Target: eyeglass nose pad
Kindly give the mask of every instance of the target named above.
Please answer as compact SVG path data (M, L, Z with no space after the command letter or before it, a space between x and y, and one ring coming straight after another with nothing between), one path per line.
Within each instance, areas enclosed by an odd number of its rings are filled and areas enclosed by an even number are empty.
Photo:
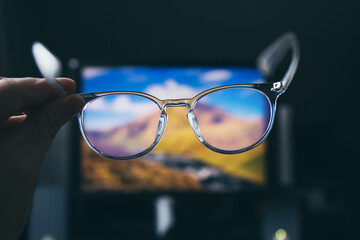
M190 124L197 138L202 142L204 141L203 137L202 137L200 129L198 123L197 119L193 111L191 110L187 113L187 117Z
M160 116L159 120L158 121L156 135L155 142L157 143L161 138L165 130L167 122L168 117L166 113L163 111Z

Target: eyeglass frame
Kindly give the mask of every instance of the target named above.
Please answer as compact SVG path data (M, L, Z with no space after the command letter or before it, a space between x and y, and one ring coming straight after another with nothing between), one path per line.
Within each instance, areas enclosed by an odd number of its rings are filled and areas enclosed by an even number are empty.
M289 50L291 50L291 62L283 78L279 81L271 83L245 84L235 84L216 87L203 91L192 98L174 99L159 99L149 94L133 91L116 91L106 92L84 93L79 93L85 100L85 105L82 110L78 115L78 120L81 133L89 147L100 156L113 160L129 160L141 157L152 151L160 141L165 131L168 117L166 113L166 108L170 106L188 106L188 111L187 118L196 136L201 143L209 149L215 152L223 154L237 154L245 152L256 147L264 141L271 131L275 117L277 100L287 89L293 79L298 66L300 55L300 51L298 41L296 35L291 32L287 32L278 38L263 51L261 52L256 61L257 68L265 78L272 75L277 67ZM161 114L158 123L156 135L153 143L145 150L137 154L126 157L117 157L105 154L97 149L86 136L83 123L83 114L90 102L101 97L117 95L123 94L129 94L144 97L154 102L160 108ZM259 92L265 96L269 103L270 107L270 119L267 127L262 137L255 143L247 147L236 150L224 150L211 146L202 136L193 110L198 100L210 93L226 89L251 89ZM39 60L43 60L40 55L35 53L33 48L33 54L37 65L40 71L45 77L51 85L63 92L61 85L57 83L54 76L48 74L48 66ZM52 53L48 52L50 59L61 66L60 62ZM47 51L45 47L41 46ZM36 42L35 44L41 44Z
M276 108L276 101L282 92L278 91L273 91L273 84L269 83L261 83L257 84L236 84L217 87L209 89L198 94L194 98L172 99L159 99L149 94L133 91L118 91L89 93L79 93L84 98L86 103L83 109L78 115L78 120L81 133L89 147L99 155L112 160L129 160L138 158L145 155L153 150L160 141L165 131L168 118L166 111L166 107L187 106L188 108L187 117L191 127L193 130L198 140L205 146L215 152L223 154L236 154L245 152L261 144L270 132L274 121L274 116ZM101 97L114 96L118 96L121 95L132 95L144 97L155 103L159 108L161 113L159 119L155 138L153 143L145 150L135 155L124 157L116 157L102 152L95 147L88 138L85 132L83 123L84 113L91 102ZM248 147L237 150L225 150L217 148L209 144L202 136L193 110L198 100L211 93L226 89L251 89L260 92L266 97L270 107L270 120L263 136L255 143Z

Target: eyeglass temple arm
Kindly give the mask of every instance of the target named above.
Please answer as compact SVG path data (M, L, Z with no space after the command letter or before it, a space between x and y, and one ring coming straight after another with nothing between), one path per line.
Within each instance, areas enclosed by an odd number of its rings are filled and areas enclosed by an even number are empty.
M291 50L292 55L291 58L291 62L286 73L280 83L276 86L277 90L284 92L290 84L294 76L298 66L300 54L299 44L296 35L292 32L287 32L281 36L277 39L265 49L261 52L256 61L257 66L261 73L266 77L267 77L273 74L276 68L283 59L288 51Z

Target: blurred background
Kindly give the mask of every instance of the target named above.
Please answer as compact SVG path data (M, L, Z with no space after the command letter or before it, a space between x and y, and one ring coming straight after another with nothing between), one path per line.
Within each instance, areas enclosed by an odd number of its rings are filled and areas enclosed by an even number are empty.
M43 42L67 65L67 61L73 58L101 63L122 64L219 65L252 63L260 51L283 32L291 30L297 34L301 48L300 64L294 80L286 93L282 96L284 125L288 126L290 149L291 180L281 183L282 170L275 170L269 173L275 187L266 187L259 193L244 193L233 196L212 197L201 196L190 205L189 196L183 201L178 197L151 195L144 201L130 197L118 196L106 203L115 210L118 201L143 209L129 220L120 217L122 226L114 224L120 231L111 232L106 226L98 231L96 237L90 238L86 232L96 228L96 219L91 224L79 226L72 222L95 218L90 207L74 214L74 197L68 197L68 187L72 163L71 152L66 146L72 137L72 126L68 125L60 133L44 164L38 185L41 190L36 197L32 216L22 239L113 239L120 236L126 239L155 239L159 238L176 239L218 239L222 237L232 239L354 239L360 234L360 203L358 141L359 126L358 109L359 87L358 70L360 49L359 4L355 1L299 1L291 0L267 1L263 0L245 1L217 1L213 0L183 1L156 1L134 0L130 1L56 0L0 0L0 75L17 77L40 76L31 56L31 44L35 41ZM158 235L155 230L158 203L170 210L175 203L175 225L169 235ZM208 209L220 205L211 223L206 223ZM281 163L275 159L269 168L281 168ZM195 217L188 212L199 209ZM186 226L187 218L192 219L191 226ZM276 144L283 142L277 134ZM287 235L280 231L276 234L279 229L286 229ZM208 208L200 208L205 201ZM102 232L107 232L106 237L100 237ZM96 205L101 203L91 199ZM124 216L132 215L125 211ZM146 236L139 234L143 230ZM72 72L66 68L65 73Z

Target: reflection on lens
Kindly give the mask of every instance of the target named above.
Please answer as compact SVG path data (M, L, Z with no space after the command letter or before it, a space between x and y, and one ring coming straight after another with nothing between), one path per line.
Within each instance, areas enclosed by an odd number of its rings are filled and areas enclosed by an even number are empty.
M155 140L157 125L160 114L160 110L157 104L148 98L137 95L125 94L114 95L97 98L87 104L83 113L83 126L84 132L90 142L96 149L104 154L115 157L127 157L135 155L149 148Z
M222 150L233 151L243 149L251 146L260 140L264 134L269 124L270 120L271 106L265 95L255 90L240 88L233 88L216 91L206 95L199 99L194 108L194 112L198 121L201 133L206 142L214 147Z

